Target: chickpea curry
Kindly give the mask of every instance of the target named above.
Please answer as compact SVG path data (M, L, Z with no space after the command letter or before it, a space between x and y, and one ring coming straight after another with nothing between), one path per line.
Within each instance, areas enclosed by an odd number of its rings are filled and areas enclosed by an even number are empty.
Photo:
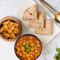
M10 20L6 20L8 21L4 21L1 25L2 25L0 29L0 32L4 38L9 39L15 38L19 32L19 28L18 23L14 22Z
M41 43L38 38L32 35L24 35L16 41L15 46L15 52L18 58L22 60L35 60L41 53L42 46L41 48Z

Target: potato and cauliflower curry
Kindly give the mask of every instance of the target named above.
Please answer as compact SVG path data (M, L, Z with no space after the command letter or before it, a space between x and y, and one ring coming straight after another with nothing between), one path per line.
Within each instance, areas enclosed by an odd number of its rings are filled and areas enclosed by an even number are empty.
M3 37L7 39L8 37L8 39L12 39L16 37L19 32L19 28L18 23L14 22L10 20L8 20L4 22L0 25L2 25L0 29L0 33L1 33Z

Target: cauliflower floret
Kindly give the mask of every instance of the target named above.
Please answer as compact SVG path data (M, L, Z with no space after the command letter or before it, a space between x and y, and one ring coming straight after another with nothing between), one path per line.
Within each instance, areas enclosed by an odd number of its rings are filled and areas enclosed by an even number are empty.
M0 30L0 33L4 32L3 31L2 27Z
M19 28L15 28L13 32L15 33L13 34L18 34L19 32Z
M6 25L2 27L3 31L8 31L8 26Z
M15 34L13 33L11 33L9 37L10 39L15 38Z
M8 20L9 21L3 22L3 25L7 25L12 22Z

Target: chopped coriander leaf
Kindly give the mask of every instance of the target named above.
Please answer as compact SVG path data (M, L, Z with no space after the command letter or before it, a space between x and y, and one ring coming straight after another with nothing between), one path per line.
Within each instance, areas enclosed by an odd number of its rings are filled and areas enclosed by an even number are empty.
M56 48L56 51L59 52L60 50L60 48Z
M31 49L30 45L28 48L29 49Z
M26 49L26 52L29 52L30 50L31 49Z
M28 48L30 46L27 44L25 44L25 48Z
M26 49L26 52L29 52L31 49L31 47L27 44L24 45Z
M54 58L57 60L60 60L60 48L56 48L56 51L59 53L55 54Z

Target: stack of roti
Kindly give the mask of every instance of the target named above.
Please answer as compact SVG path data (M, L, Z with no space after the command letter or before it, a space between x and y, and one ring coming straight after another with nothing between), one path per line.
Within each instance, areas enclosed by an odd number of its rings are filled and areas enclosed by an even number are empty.
M52 33L52 27L53 23L51 19L47 19L46 21L46 14L43 12L38 12L38 8L37 4L34 4L34 5L30 7L25 10L23 16L23 20L29 20L29 25L28 23L29 28L34 28L35 29L34 33L44 35L51 35Z

